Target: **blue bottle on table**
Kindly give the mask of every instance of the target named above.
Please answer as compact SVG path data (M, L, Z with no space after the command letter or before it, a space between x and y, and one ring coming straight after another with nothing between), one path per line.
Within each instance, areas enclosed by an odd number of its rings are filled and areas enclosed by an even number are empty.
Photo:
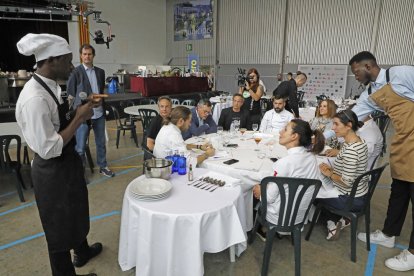
M177 172L178 172L178 160L180 156L179 157L178 150L174 150L174 153L172 157L173 164L172 169L172 173Z
M173 154L171 150L167 150L166 153L166 157L164 158L173 162L173 166L174 165Z
M181 175L185 175L187 171L186 170L186 157L184 156L184 152L181 152L179 157L178 158L178 163L177 161L178 169L178 174Z

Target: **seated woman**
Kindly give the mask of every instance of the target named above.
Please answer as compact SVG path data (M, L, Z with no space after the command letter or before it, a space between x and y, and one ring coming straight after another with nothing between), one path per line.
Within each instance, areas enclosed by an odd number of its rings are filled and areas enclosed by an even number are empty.
M320 102L314 118L309 121L312 131L317 129L324 133L326 145L334 149L339 149L339 142L335 136L335 132L332 130L333 118L336 112L336 106L335 102L329 99L325 99Z
M294 119L287 124L285 128L280 131L279 143L287 148L288 152L287 156L280 159L273 164L274 176L319 179L320 177L317 160L315 154L319 153L323 150L325 141L322 133L318 130L312 131L308 122L303 121L299 119ZM280 203L280 196L277 184L271 183L267 187L267 215L266 219L273 224L277 224L279 215ZM313 189L309 189L304 196L303 201L304 206L312 198ZM258 201L260 198L260 185L256 184L253 189L254 196ZM300 209L297 216L297 221L302 221L306 209ZM261 230L257 232L261 239L264 240L264 234ZM315 144L312 145L312 136L315 136Z
M158 158L165 158L169 152L174 150L183 151L189 150L195 148L205 151L203 154L197 157L197 164L201 163L209 157L214 155L215 151L213 147L208 144L200 145L188 144L186 145L184 141L182 136L182 132L188 130L191 124L192 117L191 111L189 108L182 106L178 106L173 109L169 117L164 118L163 125L158 134L155 141L154 151L154 155Z
M252 130L252 124L260 124L261 118L261 107L260 100L264 93L264 88L259 82L260 76L256 68L252 68L248 70L247 75L248 80L243 87L239 87L238 93L242 95L245 100L243 104L242 109L249 111L249 119L247 123L247 129Z
M360 175L366 172L368 151L367 144L355 133L361 125L356 115L352 110L345 110L338 113L334 116L333 129L337 137L343 137L345 141L338 154L332 166L322 162L319 166L321 173L325 176L324 183L330 182L338 191L338 197L331 198L317 199L317 201L321 201L338 209L344 209L349 196L348 195L351 191L354 180ZM339 216L329 213L327 222L328 232L327 240L336 240L339 236L340 230L349 225L349 222ZM364 196L368 191L368 178L362 180L357 190L354 201L354 206L355 212L363 207Z

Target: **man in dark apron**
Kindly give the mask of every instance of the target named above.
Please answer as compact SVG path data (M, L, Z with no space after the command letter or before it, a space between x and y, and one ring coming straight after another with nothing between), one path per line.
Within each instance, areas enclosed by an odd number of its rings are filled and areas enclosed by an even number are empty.
M414 160L414 66L396 66L386 70L379 67L374 56L368 52L360 52L350 60L351 69L358 81L368 86L362 94L353 110L358 116L360 121L376 110L385 111L391 119L395 130L395 134L391 142L390 159L391 174L393 181L391 187L391 193L385 223L382 231L378 230L370 234L370 242L393 248L395 243L395 237L400 235L407 212L410 200L412 205L414 219L414 171L412 167ZM414 224L412 230L408 250L404 250L398 255L385 261L385 265L391 269L398 271L408 271L414 269ZM357 237L366 243L366 233L360 233Z
M74 265L78 267L82 266L102 251L102 244L97 243L89 247L86 237L89 231L89 217L88 194L85 182L82 162L74 148L75 142L74 135L79 125L92 116L92 108L101 103L92 100L73 111L69 111L68 104L62 100L60 87L56 80L66 80L73 69L72 61L72 53L66 40L58 36L47 34L28 34L17 43L17 47L20 53L27 56L34 54L37 62L37 69L32 79L27 82L20 95L16 105L16 119L28 144L35 154L31 169L35 196L38 209L47 242L52 275L67 276L76 275ZM74 249L75 256L72 264L70 249ZM92 272L89 276L97 275Z

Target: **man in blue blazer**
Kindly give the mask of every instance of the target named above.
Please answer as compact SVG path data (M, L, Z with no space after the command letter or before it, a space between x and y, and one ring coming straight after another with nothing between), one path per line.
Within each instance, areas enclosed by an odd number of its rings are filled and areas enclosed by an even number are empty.
M198 103L196 107L192 109L192 118L191 125L188 131L184 132L182 135L184 140L185 140L193 136L199 136L204 134L215 133L217 132L217 125L213 119L211 113L212 107L211 102L207 100L201 99Z
M105 74L104 70L93 65L93 61L95 54L95 50L90 44L83 44L80 49L80 53L82 64L75 68L70 77L67 84L67 89L68 97L74 99L73 107L75 108L82 103L79 94L81 92L86 92L88 96L93 93L97 94L101 94L104 92L105 84ZM107 167L105 137L105 109L101 106L93 109L94 113L91 120L91 125L93 129L95 136L97 159L97 163L100 168L100 173L108 177L113 177L114 173ZM83 123L78 129L76 133L76 138L77 142L76 146L76 150L81 157L85 165L85 147L89 132L89 127L87 123Z

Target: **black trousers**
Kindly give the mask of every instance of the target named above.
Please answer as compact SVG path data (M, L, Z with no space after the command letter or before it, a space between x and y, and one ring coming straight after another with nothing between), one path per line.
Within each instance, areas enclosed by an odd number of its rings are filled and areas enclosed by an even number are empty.
M389 236L399 236L401 232L406 216L410 200L412 207L412 228L409 246L409 249L414 249L414 183L412 182L405 181L394 179L391 186L391 193L388 206L387 215L384 224L383 233Z
M53 276L74 276L76 275L74 267L72 261L70 251L50 252L49 250L49 257ZM80 246L74 249L74 253L79 256L88 256L89 252L89 246L86 239Z

